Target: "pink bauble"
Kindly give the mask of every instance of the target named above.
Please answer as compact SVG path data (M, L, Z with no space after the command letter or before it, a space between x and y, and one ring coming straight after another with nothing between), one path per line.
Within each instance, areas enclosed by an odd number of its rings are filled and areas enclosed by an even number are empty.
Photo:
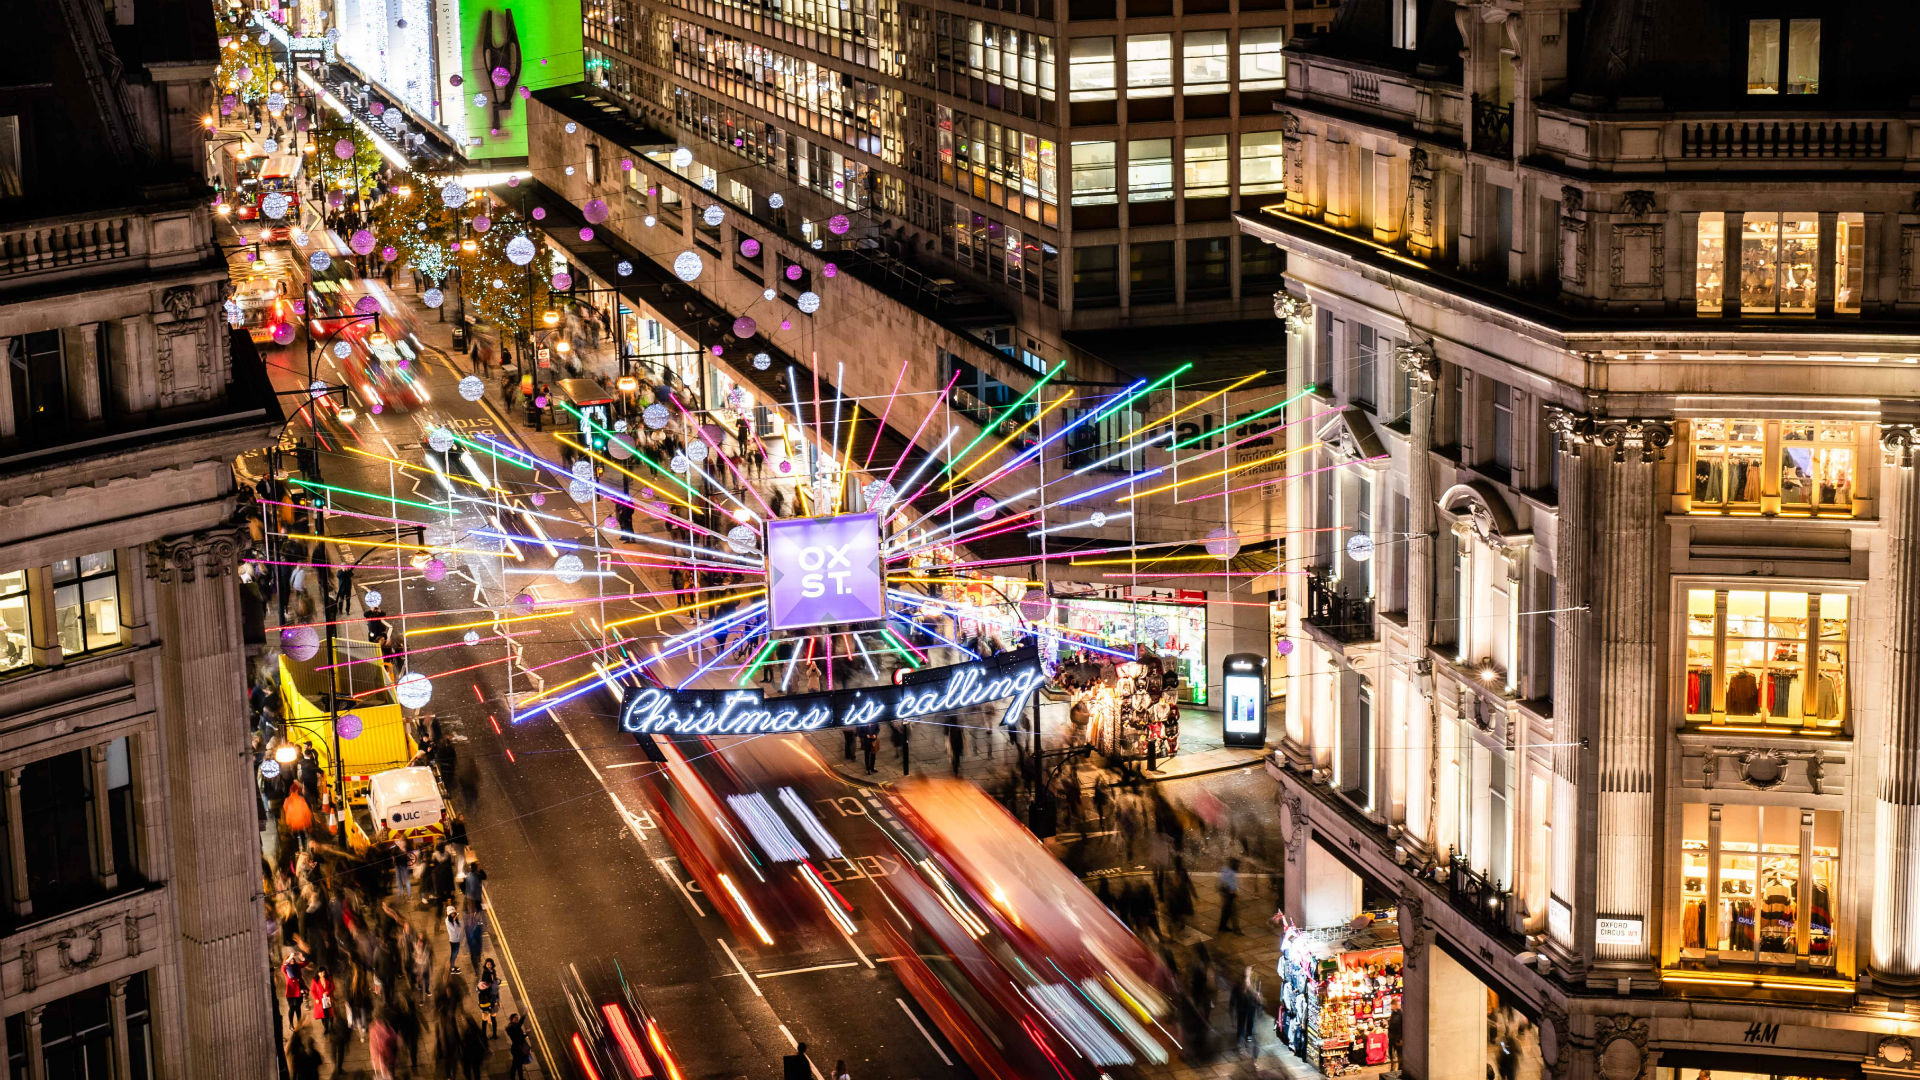
M333 147L334 154L343 161L351 158L354 153L354 144L348 139L342 138L335 143Z
M594 198L586 201L582 206L582 214L586 221L593 224L603 223L609 217L609 208L604 199Z
M545 208L541 207L534 207L531 213L532 218L537 221L542 220L547 216Z
M757 323L752 317L742 316L734 320L733 329L735 336L744 340L753 337L757 330Z
M591 241L595 235L594 231L591 227L583 226L579 231L579 236L582 241Z
M349 246L356 254L365 255L371 253L376 244L375 238L369 230L359 229L352 233L349 240Z
M491 226L491 221L489 217L485 215L479 215L472 219L471 226L476 232L486 232Z
M748 238L741 241L740 248L742 255L748 258L754 258L760 253L761 245L757 239L752 238Z

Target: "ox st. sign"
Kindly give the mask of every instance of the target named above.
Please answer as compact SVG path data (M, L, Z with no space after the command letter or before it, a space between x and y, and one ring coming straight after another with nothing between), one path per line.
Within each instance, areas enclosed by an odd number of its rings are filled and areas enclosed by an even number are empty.
M758 689L673 690L656 687L629 687L623 696L620 718L623 730L636 734L745 735L808 731L886 721L910 721L969 707L1006 701L999 723L1010 726L1044 677L1035 648L1027 646L982 661L910 672L899 684L766 699Z

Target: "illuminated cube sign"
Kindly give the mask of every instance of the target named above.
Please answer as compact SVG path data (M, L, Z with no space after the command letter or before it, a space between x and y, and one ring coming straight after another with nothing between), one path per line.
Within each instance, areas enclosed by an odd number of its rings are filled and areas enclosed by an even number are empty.
M767 574L772 629L783 630L882 620L885 616L885 579L881 561L879 516L876 512L820 518L771 520L767 524Z

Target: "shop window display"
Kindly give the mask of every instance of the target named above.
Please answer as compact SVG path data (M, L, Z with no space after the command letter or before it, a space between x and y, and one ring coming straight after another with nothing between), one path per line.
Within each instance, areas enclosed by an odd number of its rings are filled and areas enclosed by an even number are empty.
M1846 658L1848 646L1849 599L1845 594L1780 591L1690 589L1686 601L1686 671L1682 689L1687 719L1700 723L1760 724L1828 728L1841 726L1846 716Z
M1837 214L1834 285L1834 310L1842 314L1856 314L1860 313L1865 266L1865 235L1864 214L1857 212Z
M1817 966L1831 965L1834 952L1832 915L1837 872L1841 813L1793 807L1689 804L1684 807L1681 886L1681 944L1683 957L1793 964L1802 958Z
M1691 480L1688 490L1690 511L1696 513L1812 515L1847 517L1855 512L1860 426L1848 421L1701 419L1691 423Z
M1697 228L1696 273L1696 312L1701 315L1719 315L1723 309L1725 258L1725 215L1721 211L1700 213Z
M1852 506L1854 487L1854 433L1852 424L1807 421L1782 423L1781 500L1783 508L1827 512L1846 511Z
M1203 705L1207 703L1206 612L1205 605L1077 599L1062 602L1060 619L1066 628L1087 634L1110 648L1128 649L1141 644L1163 659L1166 668L1180 677L1179 698L1183 701ZM1063 655L1072 642L1062 641Z
M1282 936L1280 965L1282 984L1277 1026L1282 1043L1326 1076L1337 1076L1388 1063L1388 1022L1401 1004L1403 955L1392 923L1376 921L1365 931L1353 932L1344 927L1314 931L1289 926Z
M1742 314L1810 314L1814 312L1818 278L1816 263L1819 241L1819 215L1812 213L1780 213L1747 211L1743 216L1739 267Z

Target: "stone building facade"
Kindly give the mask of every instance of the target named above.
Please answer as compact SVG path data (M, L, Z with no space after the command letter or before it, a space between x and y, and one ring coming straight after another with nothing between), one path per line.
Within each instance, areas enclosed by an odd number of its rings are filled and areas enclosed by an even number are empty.
M277 1052L266 955L236 561L234 455L268 442L281 416L249 340L230 331L220 305L228 285L204 187L199 117L209 111L216 47L208 9L162 3L35 6L9 28L34 47L13 57L9 90L0 95L0 144L8 179L0 204L0 329L8 370L0 382L0 938L0 1051L11 1076L254 1077L272 1075Z
M1396 918L1406 960L1407 1071L1423 1080L1477 1079L1496 1065L1527 1075L1606 1077L1907 1075L1920 1034L1920 856L1914 746L1920 731L1914 428L1920 412L1915 113L1888 11L1872 4L1358 1L1343 5L1330 34L1289 49L1285 193L1239 224L1288 254L1288 286L1276 297L1305 409L1338 414L1291 437L1288 526L1309 539L1289 559L1312 572L1307 603L1291 607L1286 744L1270 765L1292 837L1286 912L1308 927L1342 923L1364 910Z

